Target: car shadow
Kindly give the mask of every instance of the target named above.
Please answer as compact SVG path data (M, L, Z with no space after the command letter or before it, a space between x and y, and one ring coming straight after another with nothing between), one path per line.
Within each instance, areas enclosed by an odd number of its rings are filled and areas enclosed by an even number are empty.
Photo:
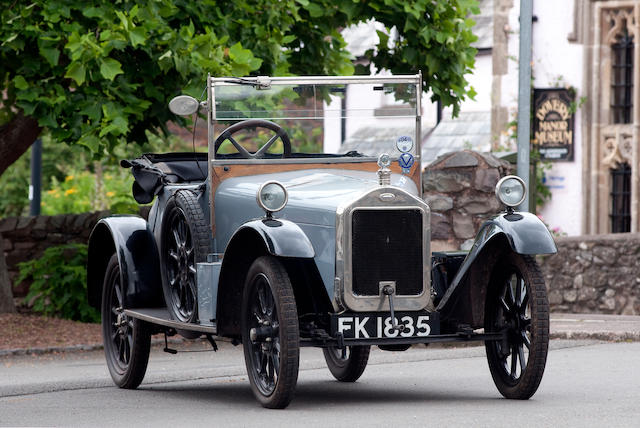
M316 409L320 406L342 406L347 407L362 404L419 404L455 401L477 402L501 400L500 396L492 392L476 390L469 390L460 385L460 391L442 390L433 385L421 387L412 386L413 391L403 391L401 385L397 385L392 389L378 383L372 384L362 381L349 384L331 380L312 380L298 383L293 401L289 408L301 409ZM214 402L234 407L243 408L257 404L248 381L245 377L244 379L231 379L226 383L222 383L190 385L160 384L141 385L138 390L162 394L162 398L170 398L207 403Z

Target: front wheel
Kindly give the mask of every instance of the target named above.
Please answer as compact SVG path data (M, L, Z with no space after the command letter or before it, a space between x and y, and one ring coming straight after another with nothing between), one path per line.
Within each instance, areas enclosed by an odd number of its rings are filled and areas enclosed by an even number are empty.
M486 342L486 352L489 366L495 385L504 397L512 399L528 399L535 393L541 381L545 369L549 336L549 308L543 275L534 259L530 256L511 253L494 267L488 291L485 312L485 332L507 332L503 340Z
M115 384L120 388L135 389L142 381L146 371L150 350L150 333L146 323L140 320L131 318L124 314L124 303L125 287L121 280L120 268L116 254L113 254L108 263L104 279L101 311L102 309L102 328L104 347L107 365L111 376Z
M334 347L323 348L324 357L328 367L333 376L339 381L344 382L354 382L360 378L366 368L368 362L370 351L370 346L348 346L341 349Z
M242 307L242 337L247 371L252 390L258 401L266 408L284 408L289 404L293 397L297 381L299 364L299 330L296 303L288 274L280 262L275 257L265 256L255 260L249 270L245 284Z

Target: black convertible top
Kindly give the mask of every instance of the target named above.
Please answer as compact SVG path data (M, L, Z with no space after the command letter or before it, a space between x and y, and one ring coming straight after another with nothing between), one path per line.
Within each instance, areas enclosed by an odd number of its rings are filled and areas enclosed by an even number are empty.
M121 160L121 167L132 168L132 174L135 179L132 189L133 195L137 202L143 204L150 203L162 187L168 183L201 182L205 181L207 177L207 153L170 153L162 154L148 153L132 160Z
M127 168L131 167L150 170L163 177L167 182L174 183L198 181L204 181L207 176L207 161L208 157L207 153L193 152L181 152L177 153L147 153L133 160L122 160L120 165Z

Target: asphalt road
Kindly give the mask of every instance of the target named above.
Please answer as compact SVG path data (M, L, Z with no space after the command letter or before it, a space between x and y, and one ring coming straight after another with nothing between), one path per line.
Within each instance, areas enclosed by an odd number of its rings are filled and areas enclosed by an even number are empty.
M155 350L152 354L145 381L137 391L119 390L112 385L101 352L5 358L0 359L0 425L5 426L246 426L381 426L532 426L638 426L640 419L640 343L606 343L590 341L557 341L553 342L545 375L537 394L527 402L502 399L490 378L483 347L446 349L420 348L401 353L374 351L369 365L362 378L355 385L335 382L324 365L321 350L303 349L296 398L286 410L269 410L261 408L253 398L246 378L241 348L222 343L220 352L184 352L174 356Z

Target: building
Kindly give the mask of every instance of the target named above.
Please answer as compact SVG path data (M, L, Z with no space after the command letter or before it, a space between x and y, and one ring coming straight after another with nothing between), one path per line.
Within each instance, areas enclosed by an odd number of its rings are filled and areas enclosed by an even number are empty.
M551 166L545 173L545 183L552 191L552 198L538 211L551 228L558 228L569 235L640 231L640 108L640 46L637 42L640 35L640 0L566 0L561 1L535 1L533 5L532 86L541 103L534 107L534 144L550 158ZM451 133L457 129L456 122L464 128L469 116L490 118L490 123L477 126L487 136L470 141L474 148L483 149L490 142L493 151L512 147L514 128L510 125L517 115L519 34L519 0L481 0L482 13L477 19L476 32L479 36L476 70L469 80L478 93L477 99L464 101L459 119L446 119L437 126L429 138L456 140ZM550 100L543 107L545 95L563 93L566 103L552 112ZM425 146L427 150L434 145L427 140Z

